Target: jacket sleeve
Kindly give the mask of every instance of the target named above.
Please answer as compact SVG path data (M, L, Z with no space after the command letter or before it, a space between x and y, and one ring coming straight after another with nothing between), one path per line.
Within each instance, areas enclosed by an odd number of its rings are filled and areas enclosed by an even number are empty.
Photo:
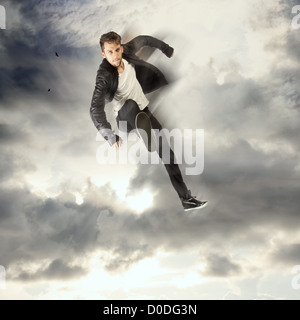
M107 120L105 112L105 99L106 93L108 89L108 80L102 76L99 69L97 73L96 83L91 103L90 111L90 115L95 126L100 133L104 138L104 139L108 141L111 146L120 138L113 132L110 124Z
M126 45L134 52L132 53L137 53L142 47L147 46L156 48L162 51L166 56L170 58L172 55L174 51L174 49L164 42L158 39L151 36L148 36L142 35L133 39L129 42Z

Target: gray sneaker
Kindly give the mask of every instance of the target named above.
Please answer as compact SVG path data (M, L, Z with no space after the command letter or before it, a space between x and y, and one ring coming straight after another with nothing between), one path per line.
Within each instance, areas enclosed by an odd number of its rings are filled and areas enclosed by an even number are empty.
M184 209L184 211L189 211L191 210L204 208L207 204L207 201L201 201L196 199L196 197L190 195L190 191L188 197L184 199L182 197L181 201Z

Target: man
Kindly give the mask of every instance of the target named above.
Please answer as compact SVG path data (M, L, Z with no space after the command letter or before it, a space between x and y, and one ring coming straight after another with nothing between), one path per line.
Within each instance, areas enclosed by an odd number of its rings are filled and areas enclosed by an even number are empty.
M114 133L110 124L107 120L105 112L105 105L106 101L113 102L116 115L117 124L121 121L127 121L128 128L128 132L136 128L136 117L141 112L146 113L150 119L153 130L154 129L162 130L162 127L158 121L152 114L148 108L149 102L145 95L167 84L165 77L160 70L154 66L138 58L136 54L142 47L147 46L153 47L161 50L167 57L171 58L174 52L174 49L162 41L150 36L139 36L127 43L122 45L120 36L114 32L110 32L101 36L100 40L101 54L104 58L97 72L96 84L91 104L90 113L95 126L112 147L120 148L122 142L118 135ZM176 163L173 151L170 149L170 163L164 163L172 184L178 195L182 203L184 210L189 210L201 208L206 205L206 201L200 201L191 195L184 182L179 168ZM158 153L162 159L162 149L160 145Z

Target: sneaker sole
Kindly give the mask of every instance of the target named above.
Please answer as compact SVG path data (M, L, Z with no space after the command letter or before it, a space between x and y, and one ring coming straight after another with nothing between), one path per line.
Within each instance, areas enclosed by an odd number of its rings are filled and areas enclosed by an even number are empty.
M184 209L184 211L189 211L194 210L201 209L207 206L208 204L208 202L204 203L206 204L197 207L189 208Z

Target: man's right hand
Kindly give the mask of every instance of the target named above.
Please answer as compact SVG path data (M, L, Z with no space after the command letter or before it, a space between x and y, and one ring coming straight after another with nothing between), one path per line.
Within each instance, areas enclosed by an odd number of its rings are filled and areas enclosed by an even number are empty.
M116 142L113 146L113 147L118 148L120 148L122 143L122 141L120 140Z

